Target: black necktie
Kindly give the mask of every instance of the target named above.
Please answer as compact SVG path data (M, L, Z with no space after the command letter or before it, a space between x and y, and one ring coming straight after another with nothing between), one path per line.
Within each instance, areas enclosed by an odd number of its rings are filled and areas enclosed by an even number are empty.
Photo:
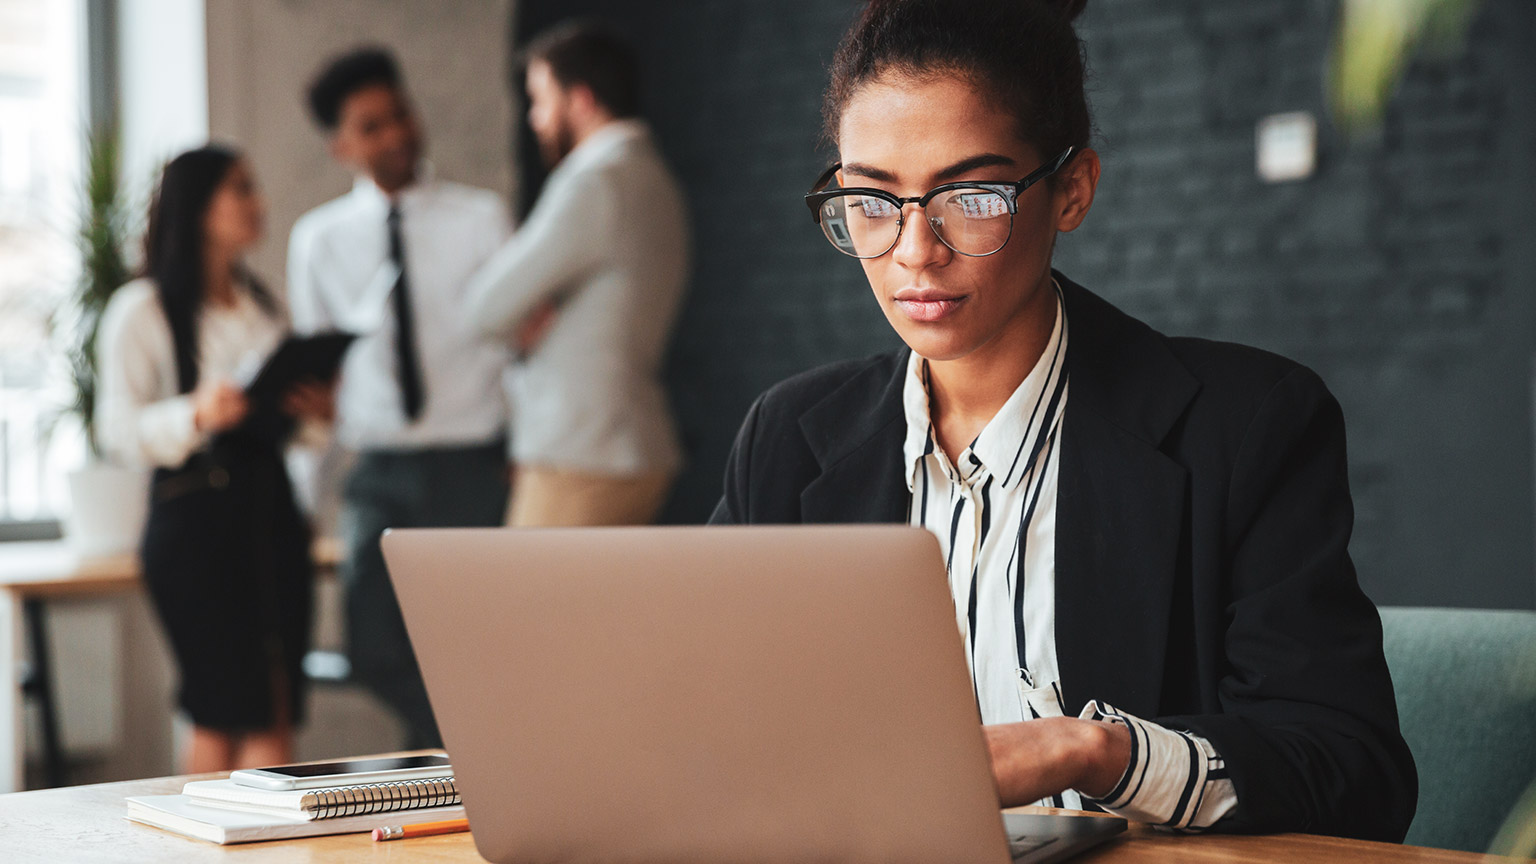
M399 272L392 293L392 301L396 322L396 350L397 370L405 414L411 420L417 419L421 413L424 397L415 335L411 301L400 230L400 214L397 206L391 206L387 220L390 245L390 257Z

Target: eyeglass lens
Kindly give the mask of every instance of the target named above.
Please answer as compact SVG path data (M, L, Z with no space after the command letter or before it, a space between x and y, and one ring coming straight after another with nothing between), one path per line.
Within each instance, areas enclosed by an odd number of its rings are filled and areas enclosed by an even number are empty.
M957 252L974 256L989 255L1001 249L1010 236L1012 219L1007 200L998 192L980 188L960 188L943 192L933 197L924 208L924 216L941 241ZM898 205L884 198L856 193L830 197L822 205L820 224L828 240L845 254L861 258L879 257L894 247L902 227L902 212Z

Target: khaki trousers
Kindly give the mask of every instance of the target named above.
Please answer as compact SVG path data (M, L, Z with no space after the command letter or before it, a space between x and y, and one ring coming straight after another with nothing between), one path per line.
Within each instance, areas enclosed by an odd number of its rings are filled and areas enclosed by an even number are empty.
M506 519L508 525L514 527L550 527L644 525L654 521L665 503L675 475L670 471L650 472L633 475L606 475L525 465L519 465L514 472L512 493Z

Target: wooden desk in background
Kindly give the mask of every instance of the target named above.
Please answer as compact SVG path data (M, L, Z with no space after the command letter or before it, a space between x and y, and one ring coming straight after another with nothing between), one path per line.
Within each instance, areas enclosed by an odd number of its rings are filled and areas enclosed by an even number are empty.
M24 695L21 689L20 663L27 654L27 633L40 633L36 620L28 624L28 604L32 604L32 618L41 619L41 603L68 598L104 598L141 590L139 563L134 552L96 558L81 558L63 541L0 543L0 758L0 793L21 790L25 760ZM341 553L335 540L321 539L313 547L318 573L333 571ZM42 673L51 672L44 663Z
M365 833L221 847L126 821L123 799L127 796L177 793L186 781L227 775L203 775L195 777L175 777L0 795L0 858L8 862L123 862L174 861L180 864L295 862L377 862L437 864L481 861L469 833L379 843ZM1360 861L1393 864L1464 864L1494 860L1469 853L1295 834L1254 837L1170 835L1135 825L1125 835L1072 861L1076 864L1175 864L1210 862L1285 862L1313 864L1355 864ZM409 816L402 813L401 824L410 823Z

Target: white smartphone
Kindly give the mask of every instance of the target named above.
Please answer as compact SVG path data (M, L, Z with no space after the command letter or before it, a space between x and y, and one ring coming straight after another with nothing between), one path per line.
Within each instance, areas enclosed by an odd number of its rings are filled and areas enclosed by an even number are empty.
M231 773L230 778L239 785L271 790L288 790L321 788L449 777L453 773L448 757L441 755L390 757L278 766L266 768L238 770Z

